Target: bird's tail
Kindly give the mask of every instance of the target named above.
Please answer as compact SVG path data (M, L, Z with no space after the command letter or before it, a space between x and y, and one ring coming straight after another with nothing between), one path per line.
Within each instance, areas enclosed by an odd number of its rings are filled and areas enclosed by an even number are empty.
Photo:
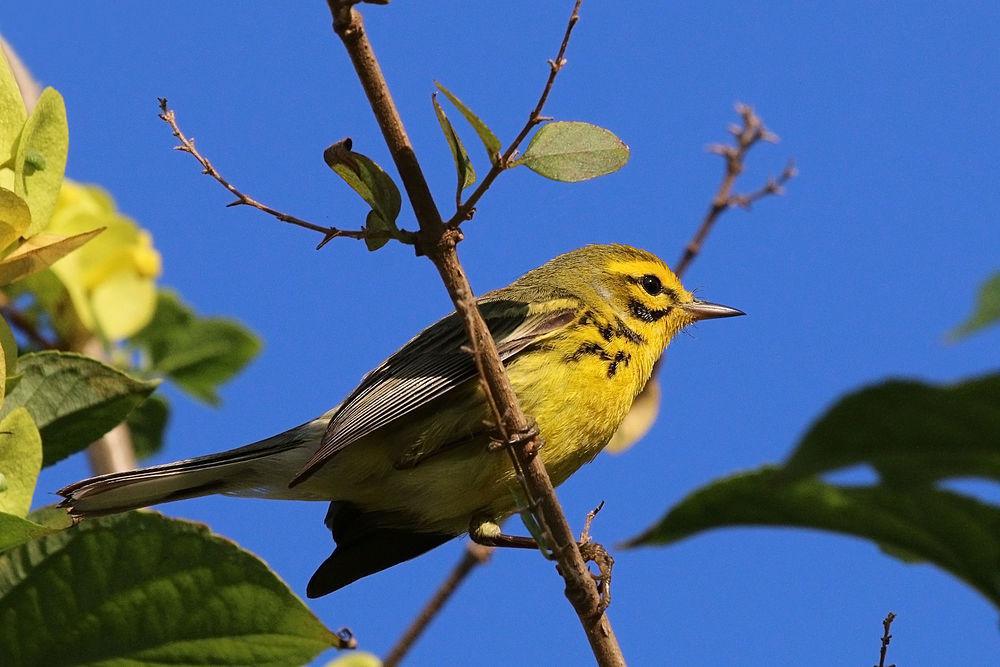
M213 494L226 494L275 498L306 498L306 492L288 488L288 482L305 465L323 437L330 412L317 419L270 438L232 450L137 470L107 474L83 480L62 488L57 492L65 499L59 504L76 517L91 517L117 513L161 503Z

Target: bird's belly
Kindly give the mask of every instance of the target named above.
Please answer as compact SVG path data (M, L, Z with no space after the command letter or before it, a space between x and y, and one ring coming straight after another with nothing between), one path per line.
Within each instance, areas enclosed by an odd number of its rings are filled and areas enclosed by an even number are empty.
M451 400L406 425L376 433L348 447L317 473L314 483L330 490L331 496L385 516L387 524L412 530L458 534L467 531L471 520L481 518L497 520L517 511L523 496L506 450L488 451L489 439L484 436L426 458L413 468L398 469L396 465L407 446L419 438L442 438L479 430L486 414L478 384L473 384L465 400ZM535 419L545 442L539 454L556 486L601 451L621 422L646 378L639 367L622 365L609 376L607 363L592 358L571 363L533 355L520 358L507 370L526 414Z

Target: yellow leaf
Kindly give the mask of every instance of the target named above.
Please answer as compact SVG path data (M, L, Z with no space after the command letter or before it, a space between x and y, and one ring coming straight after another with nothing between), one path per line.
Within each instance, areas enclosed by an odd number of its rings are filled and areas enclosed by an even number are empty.
M22 235L29 226L31 221L31 215L27 202L17 194L5 188L0 188L0 250L5 249Z
M27 117L27 114L21 93L2 49L0 49L0 165L8 162L14 157L18 138Z
M127 271L121 271L108 278L92 290L90 297L90 305L99 332L109 339L116 340L126 338L139 331L152 319L156 305L156 287L152 281Z
M52 88L46 88L42 93L33 111L22 129L14 161L15 181L15 190L25 198L31 211L31 225L28 230L29 236L47 227L55 206L63 179L68 150L68 129L65 106L62 96Z
M327 663L325 667L381 667L383 663L376 655L362 651L358 651L345 654L334 659Z
M5 285L42 270L48 267L102 232L105 228L100 228L68 237L56 234L46 233L38 234L26 240L14 251L0 261L0 285Z
M67 235L80 233L98 226L107 227L103 234L53 266L53 271L63 284L82 323L91 331L112 339L125 338L137 332L149 322L155 309L155 280L161 272L161 257L154 247L151 235L129 218L117 212L113 199L103 189L67 181L60 192L54 213L47 231Z
M42 461L42 445L38 430L29 412L22 406L7 414L0 422L0 470L7 482L7 488L0 496L0 511L20 517L26 516L30 508L32 498Z

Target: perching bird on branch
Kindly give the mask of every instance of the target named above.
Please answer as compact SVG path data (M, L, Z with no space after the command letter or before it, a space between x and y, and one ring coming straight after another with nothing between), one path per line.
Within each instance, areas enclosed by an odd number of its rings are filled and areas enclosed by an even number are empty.
M233 450L134 471L110 474L84 480L61 489L62 505L75 517L99 516L207 494L332 501L326 521L338 546L308 582L307 595L318 598L358 579L414 557L468 531L473 539L488 541L498 537L498 523L518 510L519 486L509 455L495 443L490 418L462 320L453 313L425 330L367 375L343 403L317 418L271 438ZM652 368L675 333L698 320L743 315L739 310L694 299L659 257L625 245L592 245L561 255L501 289L486 294L478 302L525 413L533 416L544 442L539 453L554 484L559 485L607 444L651 375Z

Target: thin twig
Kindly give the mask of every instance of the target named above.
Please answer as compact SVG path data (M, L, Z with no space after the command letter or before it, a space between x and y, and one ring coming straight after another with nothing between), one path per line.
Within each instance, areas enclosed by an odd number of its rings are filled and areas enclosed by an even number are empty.
M60 344L56 341L50 340L41 333L32 321L17 309L10 305L5 305L0 308L0 314L12 325L24 334L25 336L32 344L41 349L58 349Z
M881 640L880 657L877 667L896 667L894 664L886 666L885 663L888 647L892 637L890 633L891 625L896 617L896 616L893 612L889 612L882 623L883 627L883 635Z
M195 147L194 139L186 136L177 124L175 112L168 107L166 98L159 98L160 119L169 125L173 135L180 143L175 149L192 155L202 167L202 173L211 177L237 198L226 206L229 207L246 205L257 209L281 221L324 234L323 238L317 246L318 250L334 238L345 237L356 239L364 239L366 235L365 230L345 230L330 226L319 225L277 210L260 202L241 191L221 175L217 169Z
M731 206L743 208L745 210L749 210L754 203L768 196L784 194L784 185L797 174L797 170L795 166L794 160L790 159L778 177L769 177L764 186L757 190L749 193L741 194L735 194L730 198Z
M701 250L705 240L721 214L734 207L748 208L757 201L767 196L782 194L784 185L797 174L794 163L790 161L778 178L771 178L761 189L748 194L733 194L732 190L737 179L744 169L744 160L750 149L761 140L773 143L778 142L778 137L769 131L750 106L737 103L736 110L741 117L742 125L731 125L730 132L735 138L734 145L720 144L710 146L709 150L724 157L726 167L721 183L704 217L701 225L687 245L673 272L680 277Z
M579 11L583 0L576 0L572 11L559 49L555 58L548 61L550 71L540 96L533 110L529 113L528 120L502 155L495 156L491 168L465 202L459 205L455 213L447 223L449 227L457 228L463 222L472 218L475 211L475 206L501 172L508 168L520 145L534 127L548 119L541 115L557 76L566 64L565 54L574 28L579 19Z
M493 548L469 542L460 561L393 647L383 661L383 667L392 667L399 664L425 630L432 620L441 610L465 578L478 566L486 562L493 553Z
M497 409L493 416L502 439L510 444L507 449L530 507L538 507L535 516L548 538L566 585L565 591L584 629L599 665L624 665L624 659L610 624L602 608L603 599L576 542L575 537L556 497L552 483L540 458L533 454L541 448L540 436L521 438L515 436L528 432L530 422L522 410L498 354L495 343L476 304L475 296L458 258L456 247L462 236L458 226L443 223L367 35L360 13L354 10L352 0L327 0L333 19L334 30L345 46L391 153L420 227L415 247L434 263L465 326L470 346L475 352L484 383ZM561 69L563 60L561 51L552 69ZM573 23L577 20L578 1L574 6Z

